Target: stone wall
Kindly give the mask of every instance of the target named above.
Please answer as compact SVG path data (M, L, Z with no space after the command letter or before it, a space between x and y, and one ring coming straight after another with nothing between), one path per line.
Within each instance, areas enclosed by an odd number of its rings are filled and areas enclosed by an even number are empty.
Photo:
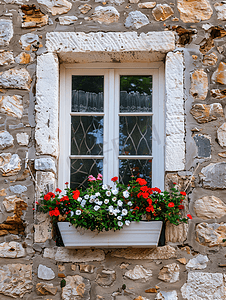
M226 3L216 0L159 0L155 2L145 2L141 0L111 0L104 2L100 0L54 0L1 0L0 7L0 186L0 299L71 300L87 299L98 300L143 300L163 299L167 300L186 299L191 300L226 299L225 262L226 230L226 134L225 111L226 85L226 56L225 39ZM52 86L51 78L59 79L56 64L60 61L75 61L73 55L65 50L69 44L75 45L71 32L79 32L75 48L82 52L82 41L87 34L113 32L109 46L115 54L107 56L106 61L164 61L167 52L171 51L166 64L170 62L172 71L166 79L168 90L166 106L173 111L175 120L167 135L167 144L174 144L181 157L173 163L173 152L168 151L165 179L165 185L168 189L174 181L181 190L189 184L186 208L193 218L188 225L166 225L166 245L155 249L103 249L69 250L57 246L52 237L52 229L48 216L36 213L35 203L41 192L53 191L56 187L58 155L58 125L52 120L59 115L55 100L58 96L58 84ZM98 61L105 50L101 43L95 56L77 55L78 61ZM183 57L184 77L178 81L176 60L173 52ZM179 81L184 83L184 95L179 91L178 101L172 102L170 96L177 87ZM62 51L56 46L59 33L65 33L66 43L61 45ZM42 72L41 64L49 66L50 73ZM175 44L169 44L169 35L175 36ZM123 39L125 49L117 50L119 46ZM33 178L37 181L39 188L34 186ZM183 109L177 110L179 101ZM54 90L54 94L49 89L50 85ZM143 55L136 53L142 50ZM167 115L169 124L171 120Z

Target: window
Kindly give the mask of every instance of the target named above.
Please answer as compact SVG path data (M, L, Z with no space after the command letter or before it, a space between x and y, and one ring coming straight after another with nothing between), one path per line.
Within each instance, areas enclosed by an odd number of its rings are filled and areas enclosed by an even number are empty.
M70 185L73 189L84 184L88 175L103 174L105 183L110 183L112 176L119 176L121 182L127 183L131 175L139 175L146 179L150 185L164 188L164 182L164 92L163 63L117 64L111 64L88 64L64 65L61 74L60 128L59 186L70 179Z

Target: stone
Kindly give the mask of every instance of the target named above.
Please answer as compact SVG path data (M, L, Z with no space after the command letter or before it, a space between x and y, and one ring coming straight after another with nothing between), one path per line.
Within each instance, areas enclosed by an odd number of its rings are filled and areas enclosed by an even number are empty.
M158 277L161 280L166 282L173 283L177 282L179 280L179 276L180 266L178 264L174 263L166 265L160 270Z
M6 190L5 189L1 189L0 192L0 196L6 196L7 194L6 195Z
M221 89L223 90L219 89L212 89L211 91L211 95L213 98L220 99L224 99L226 96L226 89Z
M196 144L197 150L197 157L200 158L207 158L211 157L211 137L210 137L206 135L199 134L195 134L193 137L194 140Z
M9 196L4 198L3 203L4 206L6 211L9 212L13 212L15 208L15 205L16 201L21 200L22 202L22 199L17 197L18 196L12 195L14 196Z
M156 6L156 2L143 2L138 4L138 8L143 9L151 9L155 7Z
M222 62L220 62L220 63L217 70L213 73L212 80L215 83L226 84L226 63Z
M21 194L27 191L27 187L26 186L18 185L13 185L15 186L10 186L10 188L9 188L11 192L17 194Z
M13 143L14 139L12 135L7 131L0 131L0 150L8 148L13 146Z
M126 1L124 0L110 0L109 2L116 5L120 5L124 3ZM99 1L98 2L103 2L101 1L103 0ZM98 1L95 0L96 3Z
M157 293L159 294L157 294L155 299L158 300L178 300L177 292L174 290L172 291L167 292L163 291Z
M80 250L72 250L60 247L58 247L57 250L55 257L56 262L57 261L64 262L86 262L97 261L101 261L105 259L105 255L103 250L95 250L93 251L88 249Z
M129 13L126 19L125 24L124 24L126 28L138 29L144 26L149 24L150 23L146 15L142 13L141 12L136 10Z
M137 248L131 249L120 249L113 251L112 250L111 256L114 257L118 257L128 259L146 259L150 260L151 259L162 260L166 259L175 258L176 256L176 252L175 248L168 245L165 246L159 247L158 247L154 249L141 249Z
M218 59L217 55L213 52L214 53L212 53L208 55L204 55L203 61L202 61L205 66L213 66L217 63Z
M7 296L18 299L23 297L26 293L30 293L33 287L32 280L32 265L18 264L6 264L8 265L4 265L0 266L0 293Z
M195 23L206 20L210 19L213 13L213 10L208 0L188 0L190 1L184 0L178 0L177 5L177 7L180 13L180 18L183 22L188 23Z
M38 295L56 295L58 288L53 286L53 284L51 284L40 282L42 283L37 283L36 286L36 291Z
M23 5L21 6L21 10L23 14L22 19L22 28L37 28L42 27L48 24L48 16L41 12L42 11L33 4L30 5Z
M13 52L9 51L0 50L0 66L8 65L14 63L14 61Z
M197 256L192 259L190 259L186 266L186 269L197 270L205 269L207 267L207 263L209 260L207 256L207 255L198 254Z
M94 265L90 265L80 264L79 267L80 272L83 273L94 273L95 266Z
M173 15L174 13L173 9L167 4L157 4L155 8L152 10L152 14L153 14L155 20L158 21L164 21Z
M41 213L38 217L39 222L38 224L34 224L34 239L35 243L43 243L47 241L48 239L51 240L52 238L52 227L49 216L48 214Z
M221 218L226 215L226 206L222 200L214 196L205 196L201 198L196 200L194 204L194 210L197 216L198 217L204 219L215 219Z
M215 273L193 272L189 272L188 275L187 283L184 284L181 288L182 297L188 300L200 299L211 299L224 300L226 296L224 278L224 274L220 273Z
M35 170L44 171L50 171L54 173L56 173L56 169L55 162L52 158L46 157L41 158L35 159L35 166L34 164Z
M78 275L73 275L75 276L67 276L65 279L66 283L65 287L62 288L62 300L81 300L79 299L89 300L90 298L90 293L91 285L89 280L82 277Z
M208 80L207 73L202 69L198 70L196 70L192 73L191 78L191 87L190 92L194 99L199 100L205 100L208 92Z
M78 19L76 16L61 16L63 17L59 17L59 21L60 25L70 25L75 23Z
M226 187L226 162L221 162L219 163L212 163L203 168L202 168L200 176L201 180L202 178L203 186L204 188L217 189L225 189Z
M25 52L21 52L16 58L15 56L15 62L19 64L30 64L28 63L33 62L33 58L30 54Z
M132 280L141 280L142 282L146 282L148 280L152 277L152 271L150 270L145 269L142 265L136 265L133 270L130 270L125 273L125 277L126 277Z
M20 43L22 46L23 50L30 50L31 45L36 46L34 47L38 47L39 41L39 36L36 34L32 33L28 33L23 35L20 37Z
M28 146L29 140L29 135L27 133L23 132L19 133L16 134L17 143L22 146Z
M40 200L40 191L44 193L45 194L49 192L55 192L56 186L56 181L54 173L50 172L45 172L37 171L36 174L36 180L38 187L39 185L39 190L37 187L36 192L36 199Z
M213 223L209 224L204 222L196 225L196 238L198 242L202 245L210 247L219 246L219 245L226 246L226 223Z
M25 2L28 2L30 0L5 0L3 1L7 4L14 4L21 5Z
M225 147L226 145L226 123L224 123L218 128L217 132L217 136L218 142L219 143L221 147Z
M186 265L187 263L187 262L186 258L180 258L176 260L179 261L181 264Z
M12 241L8 243L6 242L0 244L0 257L5 258L17 258L24 257L26 254L25 250L21 244L17 242Z
M2 19L0 19L0 46L8 46L12 38L14 33L13 30L13 24L12 20Z
M129 0L129 3L133 4L137 4L140 0Z
M92 8L92 6L86 3L84 4L79 6L78 8L82 14L85 14L89 12Z
M50 155L56 157L58 154L58 91L59 93L58 82L59 78L58 61L57 56L53 54L43 54L37 58L38 62L37 71L36 98L36 103L35 107L36 113L36 124L35 131L36 149L37 153L46 155ZM48 102L45 100L48 99Z
M19 172L21 168L21 163L20 165L21 160L18 155L18 154L5 153L1 153L0 156L0 171L2 172L2 176L10 176L15 175Z
M218 20L225 21L226 19L226 4L224 3L218 3L220 2L216 3L215 2L214 6L217 13L217 16Z
M198 123L205 123L216 120L221 117L224 117L224 114L222 106L220 103L213 103L209 105L205 104L194 104L191 109L190 112L194 118Z
M22 119L23 111L23 100L22 96L18 95L9 96L5 95L0 98L0 112L7 114L7 115L15 117L20 119L21 117Z
M59 15L67 13L72 7L72 3L66 0L57 0L53 1L49 0L38 0L37 2L41 5L49 12L53 15Z
M181 223L178 225L177 226L169 222L166 223L165 234L165 243L176 243L183 244L187 237L188 228L188 224L184 223Z
M30 90L31 82L32 80L28 71L24 68L22 69L10 69L6 71L0 73L0 87L8 89L17 89Z
M116 279L116 272L113 270L103 270L102 269L101 274L98 274L96 280L97 284L103 287L108 287L113 285Z
M39 264L38 269L38 275L37 275L39 279L46 280L51 280L55 278L55 274L53 270L52 269L45 266L46 265Z
M55 248L44 248L43 258L54 259L55 259L55 257L57 249Z
M116 8L115 8L112 6L108 6L104 7L100 6L96 6L98 7L95 7L95 10L89 19L99 23L102 24L102 23L109 24L113 23L114 22L118 22L120 14L119 13Z

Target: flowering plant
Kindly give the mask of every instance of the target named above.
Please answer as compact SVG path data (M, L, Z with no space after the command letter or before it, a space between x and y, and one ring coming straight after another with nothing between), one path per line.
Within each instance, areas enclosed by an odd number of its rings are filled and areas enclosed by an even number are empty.
M68 221L76 227L100 231L116 230L120 229L124 225L129 226L132 221L138 221L142 220L143 215L147 215L147 220L167 220L177 225L181 222L187 222L187 218L182 218L180 212L184 207L182 204L186 194L185 192L179 192L174 186L171 190L171 193L165 191L163 192L157 188L151 188L147 187L147 183L144 179L138 178L132 178L129 185L125 185L118 182L118 176L111 179L113 183L113 187L102 183L102 175L99 173L97 178L91 175L88 177L89 185L85 191L79 190L71 190L66 182L66 195L62 195L61 189L56 189L56 193L52 193L42 194L41 199L41 203L37 203L38 209L44 212L48 212L54 222L61 221Z

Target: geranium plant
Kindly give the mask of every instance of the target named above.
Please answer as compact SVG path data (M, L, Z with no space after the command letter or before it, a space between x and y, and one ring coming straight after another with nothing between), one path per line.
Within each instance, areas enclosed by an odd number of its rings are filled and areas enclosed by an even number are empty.
M48 212L54 222L63 221L68 221L76 227L99 231L117 230L121 229L124 225L129 226L132 221L139 221L147 215L147 220L156 220L169 221L177 226L181 222L187 222L187 218L181 218L181 211L185 208L182 204L186 194L185 192L179 192L174 186L170 193L166 191L162 192L157 188L148 188L146 180L139 178L132 178L129 185L120 184L117 177L111 178L113 187L102 183L102 175L98 174L97 178L91 175L88 177L89 185L86 190L71 190L66 182L65 196L60 189L56 189L56 193L52 193L42 194L40 203L37 202L38 209L44 212Z

